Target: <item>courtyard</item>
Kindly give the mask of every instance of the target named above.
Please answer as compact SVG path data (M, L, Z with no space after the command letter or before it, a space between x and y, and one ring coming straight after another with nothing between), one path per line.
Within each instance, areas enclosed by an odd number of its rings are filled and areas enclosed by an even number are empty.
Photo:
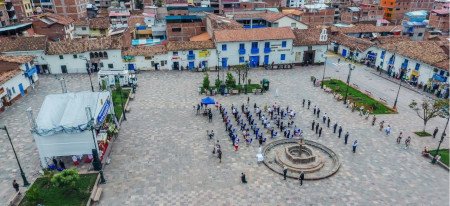
M419 154L425 145L434 150L439 141L430 137L418 137L413 134L423 123L408 106L412 99L420 100L422 95L402 87L398 104L398 114L378 115L377 122L383 120L392 127L392 134L387 136L357 114L353 113L331 95L312 85L310 76L322 77L323 66L312 66L278 71L250 70L249 77L253 83L267 77L270 81L270 90L264 95L215 96L214 98L230 110L231 105L239 106L250 98L250 105L271 105L275 102L283 107L289 106L297 112L296 125L304 130L304 137L322 144L331 149L339 156L341 167L335 175L323 180L305 182L301 187L298 180L290 179L286 180L255 160L259 145L255 141L248 148L242 141L239 151L234 152L218 111L213 108L213 122L209 124L206 117L196 116L193 108L203 96L199 95L197 90L202 81L203 73L168 71L157 71L143 72L138 75L139 86L135 98L131 103L131 111L122 125L120 133L112 148L111 163L104 168L106 179L100 205L307 205L408 205L432 205L447 204L449 200L449 173L423 157ZM6 111L0 114L0 125L7 124L20 159L29 180L34 180L40 167L36 146L30 132L25 110L31 106L36 116L45 95L62 91L56 76L40 76L40 85ZM375 97L384 98L391 107L397 92L397 85L376 75L367 67L357 66L350 80L364 90L369 90ZM16 163L6 136L1 134L0 143L1 164L0 185L0 202L6 202L13 193L11 182L14 178L21 182ZM317 120L310 109L302 108L302 99L311 100L311 108L316 105L330 116L332 125L336 122L343 127L343 131L350 133L349 143L358 140L359 144L356 154L351 153L351 144L345 145L343 138L338 138L331 128L325 128L320 138L310 129L312 120ZM346 81L348 71L346 63L336 64L336 57L329 57L325 76ZM90 90L88 75L65 75L68 91ZM206 130L215 130L215 138L220 140L223 153L222 164L212 153L214 141L206 138ZM412 138L411 148L405 149L404 144L397 145L395 139L400 131ZM428 123L428 131L437 126L442 132L445 119L435 118ZM240 184L240 172L246 173L248 184ZM210 80L214 81L218 73L210 72ZM443 144L448 149L448 137Z

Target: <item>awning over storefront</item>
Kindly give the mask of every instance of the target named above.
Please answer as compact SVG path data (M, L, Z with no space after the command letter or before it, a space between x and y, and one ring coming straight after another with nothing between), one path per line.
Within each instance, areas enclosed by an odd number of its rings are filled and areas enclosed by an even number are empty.
M433 79L437 81L444 82L446 81L446 78L443 76L438 74L434 74L433 77Z
M33 75L33 74L37 73L37 68L35 67L33 67L25 72L26 77L32 77Z

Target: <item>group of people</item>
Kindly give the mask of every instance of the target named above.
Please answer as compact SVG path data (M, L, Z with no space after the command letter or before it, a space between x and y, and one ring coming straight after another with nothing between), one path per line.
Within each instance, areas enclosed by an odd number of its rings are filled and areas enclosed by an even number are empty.
M211 124L212 120L212 116L213 117L212 113L211 108L209 108L208 109L207 104L206 104L201 103L194 106L194 110L196 110L196 115L199 115L202 109L203 111L202 115L208 117L208 120Z

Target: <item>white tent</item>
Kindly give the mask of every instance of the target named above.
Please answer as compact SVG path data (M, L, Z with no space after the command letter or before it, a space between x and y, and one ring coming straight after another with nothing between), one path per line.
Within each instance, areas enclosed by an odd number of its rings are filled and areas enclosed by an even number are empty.
M39 153L42 167L48 167L47 159L56 156L67 156L88 154L92 154L92 149L99 149L96 140L94 141L92 132L89 127L90 120L88 118L86 107L90 107L94 121L94 125L101 124L113 108L110 102L110 92L79 92L77 93L71 93L53 94L46 96L36 120L32 131Z

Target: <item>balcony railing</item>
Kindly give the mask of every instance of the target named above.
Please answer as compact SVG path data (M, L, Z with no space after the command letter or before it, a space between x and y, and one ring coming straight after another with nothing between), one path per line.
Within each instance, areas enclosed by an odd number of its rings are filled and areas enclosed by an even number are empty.
M238 51L240 55L244 55L246 52L246 50L244 49L239 49Z
M259 52L259 48L255 47L257 48L251 48L251 54L258 54Z

